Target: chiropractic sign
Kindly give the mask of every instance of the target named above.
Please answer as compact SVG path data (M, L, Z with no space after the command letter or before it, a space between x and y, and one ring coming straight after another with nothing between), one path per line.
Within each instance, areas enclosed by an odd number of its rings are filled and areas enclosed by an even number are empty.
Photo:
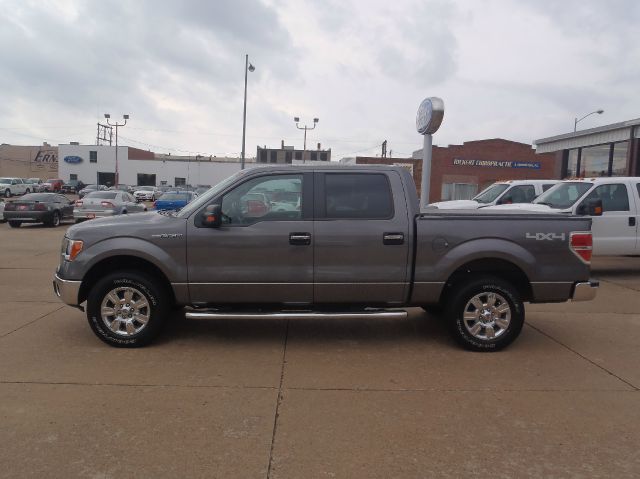
M499 168L510 168L541 169L541 162L502 161L490 160L468 160L456 158L452 162L454 166L488 167Z

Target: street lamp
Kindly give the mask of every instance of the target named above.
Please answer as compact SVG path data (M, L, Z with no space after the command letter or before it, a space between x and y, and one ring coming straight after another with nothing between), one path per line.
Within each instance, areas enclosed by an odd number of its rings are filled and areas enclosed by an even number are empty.
M246 127L246 117L247 95L247 84L248 72L252 72L255 71L255 67L248 62L248 53L245 58L245 68L244 91L244 98L243 121L242 146L241 159L241 169L245 169L245 149Z
M115 161L115 186L120 185L119 180L118 157L118 128L121 126L125 126L129 118L128 114L123 115L124 123L120 124L116 122L114 123L110 123L110 117L111 117L109 113L105 113L104 116L107 121L107 124L111 126L115 126L116 132L116 150Z
M604 113L604 110L600 109L597 110L592 112L586 115L579 119L576 117L574 120L574 133L575 131L576 133L578 121L579 122L591 115L596 114L600 114Z
M319 123L319 118L314 118L313 121L313 126L309 127L305 124L303 127L299 126L300 118L298 117L294 117L294 122L296 123L296 127L299 129L304 130L304 136L303 157L303 163L305 160L306 144L307 130L312 130L316 128L318 121Z

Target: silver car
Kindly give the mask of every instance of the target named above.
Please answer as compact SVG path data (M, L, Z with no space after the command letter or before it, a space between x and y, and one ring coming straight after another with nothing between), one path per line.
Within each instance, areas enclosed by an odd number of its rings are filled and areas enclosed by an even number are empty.
M88 194L82 199L77 201L75 205L73 215L77 222L98 217L103 217L147 211L147 207L143 204L137 203L131 194L123 191L95 191Z

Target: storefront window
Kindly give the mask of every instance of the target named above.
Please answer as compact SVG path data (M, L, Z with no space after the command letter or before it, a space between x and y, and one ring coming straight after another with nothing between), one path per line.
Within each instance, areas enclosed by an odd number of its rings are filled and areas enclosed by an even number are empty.
M580 175L582 177L595 177L608 176L609 156L610 144L606 144L586 148L582 148Z
M627 172L627 161L628 145L628 141L623 141L625 142L615 143L614 148L613 160L612 167L612 176L626 176Z

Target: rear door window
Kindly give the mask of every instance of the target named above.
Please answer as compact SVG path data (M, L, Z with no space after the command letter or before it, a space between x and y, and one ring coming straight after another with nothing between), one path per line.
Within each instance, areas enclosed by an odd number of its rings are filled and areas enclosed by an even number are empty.
M326 173L324 177L325 205L326 219L389 219L393 217L393 200L390 185L386 175L382 174L340 173Z

